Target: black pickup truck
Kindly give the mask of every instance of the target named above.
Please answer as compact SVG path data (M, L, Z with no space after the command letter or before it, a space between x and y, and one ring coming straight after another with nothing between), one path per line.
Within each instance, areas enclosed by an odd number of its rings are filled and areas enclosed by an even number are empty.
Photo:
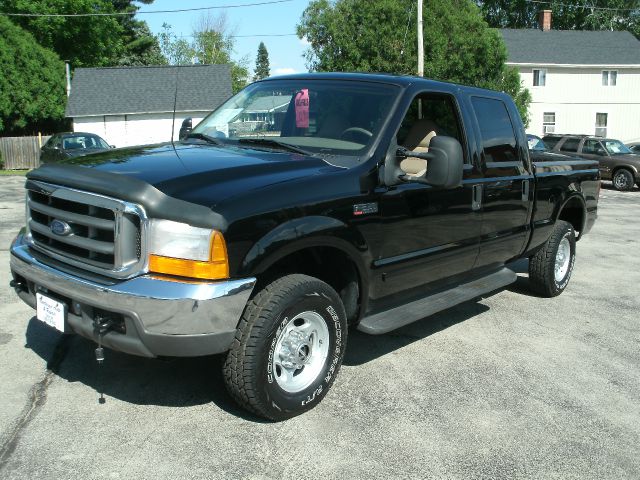
M261 80L238 93L175 143L114 150L39 168L27 174L27 225L11 246L12 285L23 300L37 310L37 318L62 331L87 337L111 349L147 357L225 354L224 377L229 392L241 405L258 415L275 420L288 418L312 408L326 395L342 364L349 327L379 335L514 282L517 275L505 265L518 258L529 258L530 284L541 296L556 296L566 288L573 270L577 240L590 230L596 218L600 181L596 162L581 159L531 162L522 122L511 98L507 94L411 77L356 74L308 74Z

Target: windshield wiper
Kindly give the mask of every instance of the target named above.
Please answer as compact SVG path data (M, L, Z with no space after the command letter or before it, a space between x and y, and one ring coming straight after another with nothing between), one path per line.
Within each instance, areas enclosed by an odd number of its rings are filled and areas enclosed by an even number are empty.
M263 138L242 138L238 139L238 143L245 144L263 146L291 152L311 156L313 155L311 153L299 148L284 142L278 141L273 139Z
M216 145L222 145L223 143L221 140L205 134L196 132L192 132L187 135L186 135L185 139L187 139L191 138L203 140L207 142L208 143Z

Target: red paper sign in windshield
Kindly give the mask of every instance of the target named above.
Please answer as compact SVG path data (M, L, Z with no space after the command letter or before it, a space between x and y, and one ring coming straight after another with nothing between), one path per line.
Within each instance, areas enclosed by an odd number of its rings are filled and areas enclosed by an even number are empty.
M303 89L296 94L295 101L296 127L299 128L309 128L309 96L308 89Z

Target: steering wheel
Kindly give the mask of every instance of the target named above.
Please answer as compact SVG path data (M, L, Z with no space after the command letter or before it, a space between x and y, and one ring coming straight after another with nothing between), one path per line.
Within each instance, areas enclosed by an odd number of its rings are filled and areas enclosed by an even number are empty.
M352 135L361 135L367 137L367 140L373 136L372 132L360 127L352 127L345 129L340 135L340 139L344 139L347 135L351 134Z

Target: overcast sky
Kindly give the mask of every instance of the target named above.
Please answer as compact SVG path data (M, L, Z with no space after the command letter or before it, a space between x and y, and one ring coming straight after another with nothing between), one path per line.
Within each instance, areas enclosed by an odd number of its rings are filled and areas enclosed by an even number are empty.
M294 0L289 2L277 4L226 9L228 18L237 35L294 34L303 11L310 0ZM297 36L286 36L282 37L261 37L235 38L235 59L248 55L250 68L253 73L259 43L263 40L269 53L271 75L306 72L307 70L302 54L307 48ZM194 23L206 11L165 14L142 14L137 17L145 20L153 33L158 34L162 29L162 23L171 24L175 35L191 36ZM179 2L172 0L155 0L151 5L141 5L140 12L156 10L167 10L206 7L221 5L234 5L246 3L257 3L264 0L183 0ZM214 15L222 10L208 10Z

